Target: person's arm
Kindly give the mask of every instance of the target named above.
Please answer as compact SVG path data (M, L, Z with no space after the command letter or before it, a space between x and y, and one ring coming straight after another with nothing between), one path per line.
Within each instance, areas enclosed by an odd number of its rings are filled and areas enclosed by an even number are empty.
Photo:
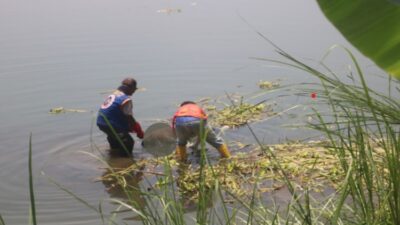
M176 117L175 115L172 119L171 124L171 128L173 132L174 136L176 136L176 132L175 125Z
M128 115L126 116L128 121L128 126L131 128L134 126L137 121L135 119L132 115Z
M129 128L130 126L131 132L135 132L138 138L142 139L144 135L144 133L139 122L138 123L134 117L133 118L132 107L132 103L131 99L127 99L126 101L122 103L122 110L127 119Z
M129 123L133 124L129 127L131 127L132 132L135 132L138 138L143 139L144 135L144 133L139 122L136 121L132 115L128 121L132 121Z
M175 125L176 117L175 115L172 119L171 124L172 129L175 129Z

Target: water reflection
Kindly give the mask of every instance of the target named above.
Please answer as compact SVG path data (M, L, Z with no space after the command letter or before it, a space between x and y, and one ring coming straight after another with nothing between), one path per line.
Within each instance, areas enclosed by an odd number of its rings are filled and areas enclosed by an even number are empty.
M106 192L108 193L111 198L115 198L123 201L140 211L144 209L146 202L141 192L140 183L143 179L143 171L145 167L138 165L136 161L132 158L128 157L122 157L113 155L109 155L106 160L108 166L102 175L102 179L101 180L105 187ZM130 218L124 218L127 219L140 219L137 217L132 217ZM131 167L138 167L134 169Z

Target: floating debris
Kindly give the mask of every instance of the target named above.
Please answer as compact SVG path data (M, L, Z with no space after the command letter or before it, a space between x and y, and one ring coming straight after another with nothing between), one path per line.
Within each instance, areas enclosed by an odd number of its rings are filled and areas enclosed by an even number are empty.
M227 126L233 128L241 126L247 123L261 120L267 116L275 115L274 114L271 106L264 103L253 104L249 103L245 103L241 103L236 105L227 106L220 110L218 110L216 106L208 105L205 107L209 114L210 120L210 124L214 126Z
M260 80L258 83L259 88L262 89L269 89L276 88L280 86L281 85L277 82L264 81Z
M87 110L77 109L67 109L63 107L54 107L56 108L51 108L49 111L50 114L59 114L69 112L76 112L80 113L87 112Z
M214 99L208 97L206 98L202 98L196 101L200 105L206 110L209 118L208 121L209 124L215 127L220 127L227 126L230 128L236 128L244 125L247 123L253 122L260 121L270 116L276 115L272 108L273 104L269 104L265 101L254 103L246 102L243 96L236 94L230 94L229 96L225 96ZM230 104L224 103L228 100L225 99L225 102L221 101L221 98L228 98L230 103Z
M177 13L181 13L182 11L181 9L177 8L167 8L158 10L157 9L157 13L163 13L168 14Z
M306 187L317 192L323 191L320 187L328 187L337 188L344 176L344 174L337 159L330 150L322 146L321 143L310 143L306 144L297 143L291 144L264 146L272 149L279 162L274 161L269 153L263 152L260 148L256 148L249 152L237 154L228 160L221 160L216 164L211 167L207 167L203 172L205 175L205 187L212 189L217 178L220 185L238 197L251 194L255 183L259 182L258 194L273 191L282 188L285 184L282 176L276 165L278 163L292 181L296 183L300 186ZM186 196L190 195L194 201L198 194L199 187L198 181L200 178L200 173L199 168L194 168L190 167L177 178L177 183L181 193ZM262 185L266 180L268 184Z
M174 181L182 198L193 202L197 201L199 194L199 182L201 174L204 176L204 184L207 189L212 190L215 186L217 181L223 188L233 193L238 197L249 197L253 190L256 183L258 187L258 194L269 192L280 189L286 185L281 172L277 165L284 170L289 179L300 187L306 187L311 190L318 192L322 191L326 188L337 188L341 183L345 175L338 160L329 148L324 147L324 143L320 142L312 142L308 143L295 143L263 146L259 147L240 144L242 146L251 147L245 151L237 153L229 159L222 159L206 166L201 172L198 164L192 164L178 163L172 155L167 158L169 164L174 172ZM169 185L170 181L162 172L163 163L165 159L159 159L150 158L141 161L124 170L120 170L112 175L108 174L98 180L106 180L109 182L116 182L115 186L120 185L124 185L124 178L130 174L135 174L139 169L144 173L160 177L164 177L168 180L159 179L153 188L160 188L164 185ZM272 157L269 151L265 151L267 148L273 152L274 157ZM142 168L153 168L149 171ZM116 183L122 181L121 184Z
M317 93L316 92L312 92L311 94L310 92L310 96L312 99L316 99L317 97Z

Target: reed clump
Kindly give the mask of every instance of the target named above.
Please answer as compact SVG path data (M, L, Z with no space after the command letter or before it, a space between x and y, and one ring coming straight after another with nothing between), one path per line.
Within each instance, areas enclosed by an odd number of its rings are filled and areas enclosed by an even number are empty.
M346 175L344 180L338 187L337 198L334 205L334 212L329 218L330 224L337 224L341 221L353 224L400 224L400 129L399 125L400 118L399 81L391 79L388 74L388 86L387 93L380 92L368 85L363 71L352 53L347 48L342 48L350 58L352 63L351 69L343 76L328 68L322 60L319 68L310 66L296 59L286 52L280 49L277 51L288 61L274 61L303 71L320 79L321 85L308 85L301 94L307 96L313 92L318 98L318 103L326 105L329 110L314 109L314 115L319 121L308 125L312 128L321 131L329 142L330 148L339 162L341 168ZM340 77L351 78L348 80L340 79Z

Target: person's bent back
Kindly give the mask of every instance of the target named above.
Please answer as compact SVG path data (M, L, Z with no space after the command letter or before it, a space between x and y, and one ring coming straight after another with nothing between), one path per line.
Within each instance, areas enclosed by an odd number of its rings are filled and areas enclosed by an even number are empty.
M201 136L200 131L204 130L203 131L206 136L206 142L208 143L217 149L222 157L226 158L230 158L230 153L226 145L221 137L217 135L209 125L207 125L207 116L203 109L195 103L191 101L184 101L180 106L178 110L176 111L172 120L172 126L176 133L177 137L177 143L176 154L178 157L178 159L183 161L187 159L186 147L187 143L190 139L195 137L199 138Z
M107 136L107 140L112 151L116 151L120 155L131 155L134 145L134 141L129 132L135 132L139 138L143 139L143 132L139 123L134 119L132 111L132 101L130 97L137 89L137 84L135 79L131 78L125 78L122 82L118 89L108 96L100 107L97 118L97 125L101 131L103 131Z

